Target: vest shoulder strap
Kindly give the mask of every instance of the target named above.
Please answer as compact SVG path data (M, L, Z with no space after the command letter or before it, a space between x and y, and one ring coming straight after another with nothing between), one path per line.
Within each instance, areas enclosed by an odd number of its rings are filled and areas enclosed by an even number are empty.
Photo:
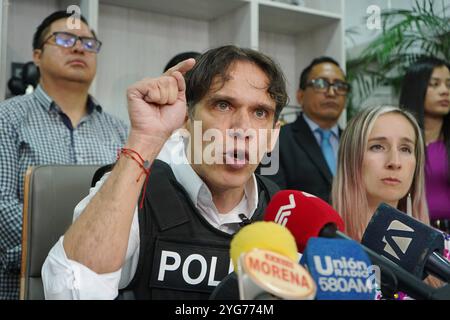
M280 190L279 186L276 184L271 180L265 177L258 174L255 174L257 180L259 185L261 186L266 193L268 197L267 201L270 201L274 194L275 195Z
M162 231L167 230L182 224L189 222L189 216L186 212L186 209L180 196L181 193L187 199L188 197L184 189L177 190L176 186L177 184L176 179L169 165L163 161L155 160L152 166L146 192L146 205L152 207L156 221ZM144 196L142 193L140 197Z

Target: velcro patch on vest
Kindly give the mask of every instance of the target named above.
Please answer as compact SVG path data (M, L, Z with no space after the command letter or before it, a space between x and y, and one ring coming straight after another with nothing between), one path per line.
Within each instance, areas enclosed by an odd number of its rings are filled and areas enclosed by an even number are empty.
M225 244L195 241L189 242L181 242L176 240L156 239L153 261L152 274L150 282L150 287L156 288L200 292L211 292L219 284L222 279L232 271L229 254L229 247Z

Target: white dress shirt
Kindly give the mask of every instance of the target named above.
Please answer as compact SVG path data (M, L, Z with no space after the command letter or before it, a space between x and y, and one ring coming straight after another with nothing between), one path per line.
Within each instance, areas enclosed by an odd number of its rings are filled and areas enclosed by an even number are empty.
M125 288L134 277L138 262L140 241L139 233L138 208L136 204L124 264L120 270L107 274L98 274L81 264L67 258L63 245L63 236L53 247L44 263L42 270L42 277L46 299L113 299L117 297L119 289ZM238 214L244 214L250 219L257 207L258 201L257 183L254 175L245 186L243 199L236 207L226 214L219 213L213 202L210 190L188 163L185 151L185 142L182 136L177 131L166 143L157 158L169 164L178 182L183 185L189 196L198 210L211 225L220 230L231 234L237 231L242 220ZM77 205L74 211L74 221L78 218L91 200L108 178L111 173L107 173L102 178L83 200Z

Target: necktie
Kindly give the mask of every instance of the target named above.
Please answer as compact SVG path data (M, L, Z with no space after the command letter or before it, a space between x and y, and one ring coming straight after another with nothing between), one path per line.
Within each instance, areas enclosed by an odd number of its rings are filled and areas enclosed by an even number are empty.
M317 132L319 132L321 136L321 150L333 176L335 176L336 172L336 162L334 153L333 148L330 142L330 138L332 133L330 130L324 130L318 127Z

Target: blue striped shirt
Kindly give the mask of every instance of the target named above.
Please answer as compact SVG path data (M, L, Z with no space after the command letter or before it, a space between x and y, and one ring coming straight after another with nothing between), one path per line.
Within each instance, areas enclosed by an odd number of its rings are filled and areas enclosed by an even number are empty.
M21 246L22 214L24 180L24 176L28 167L47 164L83 164L97 165L113 163L116 159L118 149L123 146L127 138L128 130L124 122L102 111L101 107L93 98L89 96L87 107L87 115L82 119L77 127L73 128L70 120L44 91L39 85L32 94L13 98L0 103L0 299L18 299Z

